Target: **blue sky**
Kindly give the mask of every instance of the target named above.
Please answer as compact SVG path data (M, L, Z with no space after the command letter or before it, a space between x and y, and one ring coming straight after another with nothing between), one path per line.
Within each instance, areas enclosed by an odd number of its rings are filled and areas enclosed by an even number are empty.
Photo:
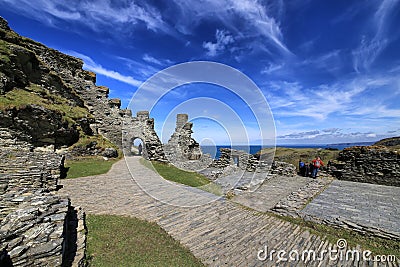
M66 53L82 58L85 63L85 68L97 72L97 84L111 87L110 97L122 98L123 107L127 107L132 97L142 83L159 71L176 64L191 61L211 61L223 63L239 70L253 80L265 97L275 119L277 144L298 143L330 143L378 140L383 137L400 136L400 26L400 1L391 0L367 1L322 1L294 0L290 1L220 0L121 1L103 0L60 1L46 0L0 0L0 15L9 21L10 26L19 33ZM217 114L221 107L226 105L236 112L252 143L257 143L260 138L246 104L226 89L201 83L176 88L160 100L156 109L151 114L156 118L156 129L161 137L166 117L173 117L181 102L192 119L202 112L204 117L195 120L194 133L197 140L206 140L212 136L212 142L219 144L229 143L224 127L216 123L217 117L229 113L224 111ZM203 97L216 98L220 103L188 104L191 100ZM241 142L236 125L230 125L231 140ZM145 98L129 106L135 112ZM207 120L206 115L212 113L211 120ZM252 103L260 99L255 95ZM165 127L169 133L173 126Z

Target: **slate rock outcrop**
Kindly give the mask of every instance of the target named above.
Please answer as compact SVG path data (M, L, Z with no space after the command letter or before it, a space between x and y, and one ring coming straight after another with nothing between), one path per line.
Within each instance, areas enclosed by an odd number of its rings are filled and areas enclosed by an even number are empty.
M391 150L384 146L363 146L359 147L355 147L345 148L339 155L338 160L333 162L328 169L329 172L338 179L359 182L396 186L400 186L400 155L398 151Z

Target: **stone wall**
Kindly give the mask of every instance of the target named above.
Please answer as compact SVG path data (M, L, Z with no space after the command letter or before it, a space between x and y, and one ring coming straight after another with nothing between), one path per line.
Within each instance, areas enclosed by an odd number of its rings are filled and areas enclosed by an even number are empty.
M202 155L199 144L196 140L192 138L192 132L193 123L188 122L188 114L177 114L176 125L175 132L171 136L167 144L164 146L167 157L170 161L185 160L198 160Z
M193 123L188 121L188 114L177 114L175 132L171 136L167 144L164 145L164 150L167 160L174 165L179 168L191 171L200 171L205 169L211 164L213 160L210 155L202 153L199 143L192 137L193 130L192 132Z
M359 182L396 186L400 186L400 157L399 152L391 150L383 146L371 146L367 147L361 146L363 147L352 147L344 149L339 155L338 160L333 162L328 169L329 172L338 179Z
M258 160L255 156L244 151L226 148L220 148L220 155L219 159L213 161L212 167L223 169L230 165L235 165L241 169L250 172L267 172L271 166L271 162L268 160Z
M81 210L77 211L71 206L69 200L58 196L42 189L34 192L25 193L23 197L24 199L15 211L8 214L0 223L0 250L3 255L3 260L0 260L0 266L71 266L74 261L77 265L84 265L85 251L85 237L84 216Z
M69 106L83 108L82 114L75 114L72 122L65 119L62 111L52 108L26 103L25 107L14 108L10 107L0 111L0 127L13 129L19 132L19 139L26 141L37 146L43 146L54 145L55 147L70 146L78 140L81 131L87 135L100 134L121 148L121 133L124 117L131 117L131 110L120 110L121 103L119 99L108 99L109 88L96 85L96 74L82 69L83 65L83 60L62 53L27 38L20 36L9 28L7 22L0 17L0 39L5 42L8 60L0 62L0 94L4 94L16 88L27 91L34 85L41 97L48 99L48 103L56 103L59 99L63 99L63 103Z
M63 170L63 157L52 152L34 151L30 150L29 144L20 141L13 136L13 132L5 129L0 129L0 142L5 146L0 146L0 256L0 266L70 266L74 262L78 265L84 265L86 239L84 223L84 215L82 211L71 206L68 198L59 196L55 193L58 188L58 182Z
M154 119L149 117L149 111L138 111L136 117L128 116L124 117L122 129L122 144L125 155L129 155L130 151L135 139L140 139L143 143L143 157L149 160L153 160L165 162L166 160L162 144L154 129Z

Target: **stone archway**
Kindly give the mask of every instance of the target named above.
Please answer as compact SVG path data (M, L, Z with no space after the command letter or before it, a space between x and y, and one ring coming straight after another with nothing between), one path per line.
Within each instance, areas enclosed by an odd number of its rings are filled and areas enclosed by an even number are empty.
M134 137L131 141L131 150L132 155L137 156L142 156L145 158L147 158L147 152L144 141L140 138L138 137Z
M143 157L149 160L166 161L162 143L161 142L154 129L154 119L149 117L149 111L138 111L136 117L124 118L122 133L122 146L125 155L128 155L133 142L136 139L141 139L143 143Z

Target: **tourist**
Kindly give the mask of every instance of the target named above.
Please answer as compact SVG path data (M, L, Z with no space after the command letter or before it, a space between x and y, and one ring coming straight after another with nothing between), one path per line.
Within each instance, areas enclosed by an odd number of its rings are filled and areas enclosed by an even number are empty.
M305 176L305 164L300 158L299 163L299 173L301 176Z
M311 161L308 166L309 166L309 176L312 177L312 175L314 167L313 162Z
M316 178L317 176L318 171L320 167L324 166L324 164L320 157L318 156L317 158L312 161L313 165L312 178Z
M139 154L140 156L142 153L142 144L139 144L138 148Z
M309 177L311 173L310 170L310 164L311 164L313 163L308 163L308 161L305 165L305 171L304 175L305 177Z

